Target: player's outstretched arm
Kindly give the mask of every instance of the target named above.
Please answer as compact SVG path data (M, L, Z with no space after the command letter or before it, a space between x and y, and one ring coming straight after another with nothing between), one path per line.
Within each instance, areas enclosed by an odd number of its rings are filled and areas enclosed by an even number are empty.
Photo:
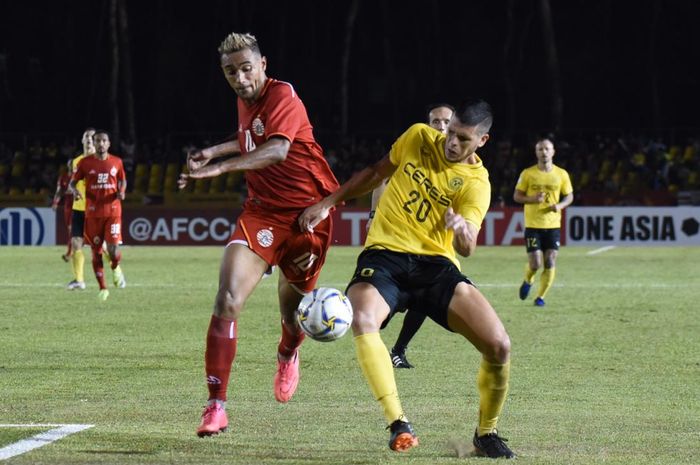
M178 186L181 190L185 187L189 179L199 179L215 177L228 172L261 169L271 165L283 162L286 158L291 144L286 138L278 137L273 137L255 149L249 152L244 156L235 157L216 164L209 164L200 168L192 170L188 173L181 173L178 182ZM236 147L240 147L237 141L235 141ZM230 144L226 143L221 145Z
M201 168L209 163L213 159L236 153L240 153L240 146L238 140L232 140L202 149L191 151L187 157L187 165L190 172Z
M302 231L312 231L315 226L328 217L330 210L341 202L358 197L371 191L377 187L396 170L396 166L392 164L388 154L381 160L373 165L355 173L349 180L339 187L336 191L315 204L307 208L300 216L298 221Z

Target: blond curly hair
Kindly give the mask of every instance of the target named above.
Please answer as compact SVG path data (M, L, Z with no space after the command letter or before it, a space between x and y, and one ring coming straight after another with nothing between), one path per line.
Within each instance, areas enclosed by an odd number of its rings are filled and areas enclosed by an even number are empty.
M232 53L246 49L248 49L260 55L260 51L257 40L251 33L240 33L232 32L223 40L218 48L218 52L222 55Z

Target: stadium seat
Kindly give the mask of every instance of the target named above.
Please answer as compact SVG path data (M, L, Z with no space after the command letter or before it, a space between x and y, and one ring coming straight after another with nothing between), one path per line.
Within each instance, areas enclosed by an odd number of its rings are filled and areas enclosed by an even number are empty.
M243 176L241 172L229 172L226 177L225 192L235 192L240 189Z
M690 162L694 159L695 155L695 147L692 145L688 145L685 149L683 155L683 161L686 162Z
M679 157L681 150L680 146L674 145L669 148L669 152L668 152L670 161L671 160L675 160Z
M698 171L691 171L688 176L687 181L687 188L690 190L695 190L700 189L700 177L698 173Z
M25 162L21 160L16 160L12 162L11 173L11 177L14 178L20 178L24 177L25 169Z
M586 188L590 183L591 175L589 171L584 171L579 177L578 181L577 190L582 190Z
M210 179L196 179L194 183L193 193L198 194L203 194L209 192L209 189Z
M163 172L162 165L155 163L150 168L147 193L150 195L157 195L162 194L163 186Z
M226 176L221 175L211 179L209 190L209 194L215 194L220 193L224 191L225 186Z
M176 163L168 163L166 166L165 175L163 181L163 187L165 192L174 192L177 188L177 180L179 176L179 165Z
M143 194L147 187L148 177L147 179L148 169L148 165L145 163L138 163L135 168L134 177L134 183L133 192Z

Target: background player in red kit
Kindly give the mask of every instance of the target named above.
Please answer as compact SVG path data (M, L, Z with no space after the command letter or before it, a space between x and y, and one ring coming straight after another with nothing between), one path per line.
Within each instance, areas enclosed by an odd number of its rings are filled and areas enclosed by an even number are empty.
M238 139L193 152L188 157L189 173L180 174L179 185L182 189L190 178L209 178L231 171L244 171L248 189L248 196L234 232L226 246L220 268L219 287L206 339L205 368L210 397L197 433L200 437L215 434L226 429L228 420L224 409L231 366L235 357L238 333L237 322L246 301L263 276L276 264L280 268L278 289L282 328L277 357L277 372L274 378L274 394L277 402L289 402L296 389L299 378L299 348L304 338L293 316L303 294L314 288L331 241L332 225L329 218L311 232L301 230L296 220L302 211L336 189L338 184L316 141L304 106L291 84L266 77L266 58L261 55L256 38L249 34L231 33L219 46L221 67L228 82L238 96ZM215 164L207 164L214 158L237 153L241 155Z
M68 237L67 246L67 252L60 257L66 262L68 262L72 254L71 221L72 214L73 196L72 192L67 188L71 178L72 159L67 160L67 171L59 176L55 193L52 202L52 208L55 212L63 198L63 207L64 221L67 228Z
M80 161L70 183L70 188L76 200L82 197L75 184L85 178L86 200L84 240L91 246L93 269L100 288L98 296L103 301L110 295L105 282L102 254L103 241L107 244L107 249L110 259L114 285L118 287L125 287L126 283L120 266L121 254L119 247L122 237L121 233L122 215L121 200L125 199L126 177L121 158L108 153L110 142L108 132L96 130L94 138L96 152L93 157L87 157Z

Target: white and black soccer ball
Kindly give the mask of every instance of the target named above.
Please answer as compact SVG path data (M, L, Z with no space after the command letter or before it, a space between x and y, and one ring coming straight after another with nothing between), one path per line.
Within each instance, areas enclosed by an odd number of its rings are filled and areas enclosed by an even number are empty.
M353 315L352 307L348 298L340 291L333 288L321 287L314 290L303 297L296 311L296 317L299 325L303 332L314 340L325 342L333 341L343 336L351 326Z

